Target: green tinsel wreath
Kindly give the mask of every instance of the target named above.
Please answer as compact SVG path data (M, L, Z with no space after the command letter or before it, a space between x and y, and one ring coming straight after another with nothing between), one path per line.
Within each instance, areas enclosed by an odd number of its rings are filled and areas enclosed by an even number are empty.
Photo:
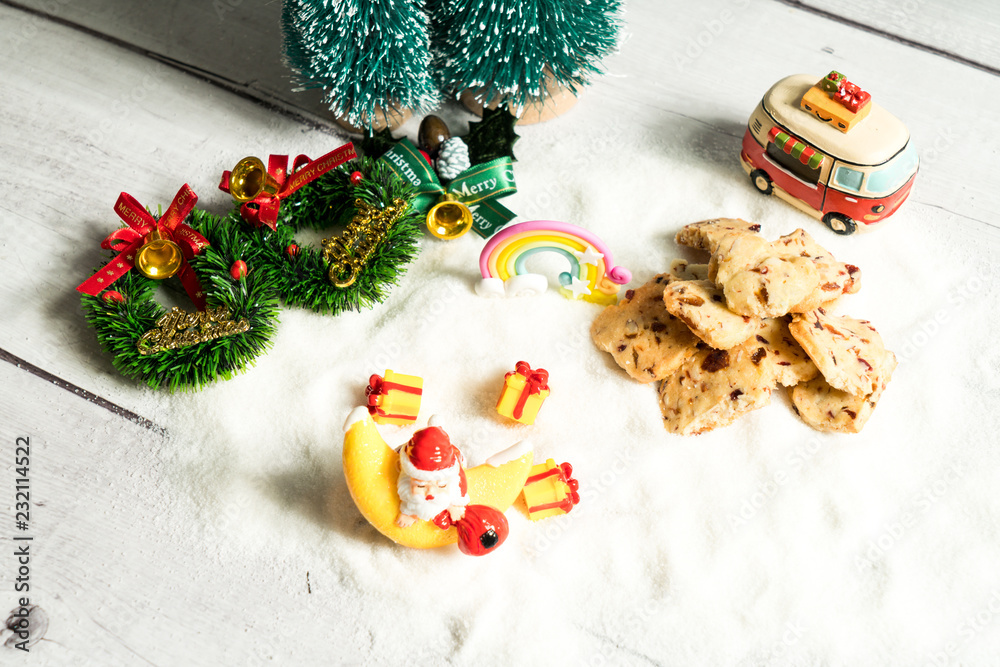
M389 286L395 284L417 252L424 218L412 205L415 194L412 186L398 177L386 166L368 158L350 160L281 200L276 231L263 227L252 229L242 221L237 210L229 218L241 225L261 259L257 268L265 273L285 304L307 307L317 312L335 314L369 308L385 299ZM329 229L332 236L352 220L357 198L381 210L399 198L405 202L406 210L388 231L383 242L377 246L355 282L348 287L337 288L328 279L328 266L321 249L295 244L294 233L305 227L321 230ZM355 171L363 174L360 183L352 185L351 176Z
M155 389L165 385L170 391L196 389L220 377L227 379L242 371L269 347L277 321L278 303L266 272L258 270L261 260L259 252L239 227L197 208L187 219L188 224L211 244L190 262L201 284L209 307L226 306L233 320L246 319L250 325L247 331L187 346L147 355L140 354L137 344L141 337L168 311L153 299L158 282L172 283L177 280L159 281L147 278L134 269L123 275L103 293L118 292L125 299L121 301L86 295L82 299L87 321L95 329L102 348L112 356L114 366L125 376L140 380ZM249 268L245 276L235 281L229 272L237 260L243 260Z

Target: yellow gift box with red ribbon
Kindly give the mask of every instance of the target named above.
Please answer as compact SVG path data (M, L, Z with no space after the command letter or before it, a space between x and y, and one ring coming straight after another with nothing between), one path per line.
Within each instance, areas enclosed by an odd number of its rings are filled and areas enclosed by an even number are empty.
M369 385L366 391L369 412L376 423L398 425L410 424L416 421L421 403L423 379L419 377L397 373L391 370L386 370L384 376L372 375L369 380Z
M800 103L801 108L844 133L848 132L867 116L871 109L871 95L846 79L842 73L833 71L804 93Z
M579 502L578 483L572 476L573 466L565 462L557 466L552 458L543 463L533 466L526 481L522 492L530 519L535 521L549 517L568 513Z
M518 361L515 371L506 374L503 388L496 407L497 411L500 415L521 423L529 425L533 423L542 404L550 392L547 384L548 374L545 369L532 370L528 362Z

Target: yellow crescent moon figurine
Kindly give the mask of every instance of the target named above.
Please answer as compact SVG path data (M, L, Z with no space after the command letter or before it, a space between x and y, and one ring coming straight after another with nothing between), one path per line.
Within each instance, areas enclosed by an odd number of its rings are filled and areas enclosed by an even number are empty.
M457 530L453 527L443 530L430 521L417 521L404 529L395 523L401 507L397 486L400 467L398 452L388 445L382 437L366 407L357 407L350 415L344 425L343 467L349 491L362 515L381 533L402 546L425 549L449 545L458 542ZM533 464L533 448L526 439L490 457L486 463L466 470L468 492L472 503L489 506L503 512L512 505L522 490Z

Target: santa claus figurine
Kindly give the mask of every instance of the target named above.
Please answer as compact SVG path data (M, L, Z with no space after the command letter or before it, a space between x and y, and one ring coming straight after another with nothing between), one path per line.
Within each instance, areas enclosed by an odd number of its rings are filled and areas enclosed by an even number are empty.
M400 450L400 472L397 485L400 507L396 520L397 525L403 528L411 526L418 520L431 521L443 530L455 526L458 533L460 550L469 555L485 555L503 543L508 533L508 524L502 512L486 505L471 505L462 454L451 442L446 432L438 426L430 426L416 432Z
M419 519L439 523L444 521L442 514L447 513L451 522L456 522L464 516L465 508L470 502L461 452L452 444L446 432L439 427L432 426L416 432L400 451L400 472L397 488L400 500L400 510L396 522L401 527L408 527Z

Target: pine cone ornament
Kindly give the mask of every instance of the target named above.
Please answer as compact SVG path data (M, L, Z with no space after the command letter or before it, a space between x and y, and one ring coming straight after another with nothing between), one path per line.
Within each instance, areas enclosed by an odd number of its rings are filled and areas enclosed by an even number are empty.
M453 137L442 142L436 166L439 177L444 180L452 180L471 166L468 145L459 137Z

